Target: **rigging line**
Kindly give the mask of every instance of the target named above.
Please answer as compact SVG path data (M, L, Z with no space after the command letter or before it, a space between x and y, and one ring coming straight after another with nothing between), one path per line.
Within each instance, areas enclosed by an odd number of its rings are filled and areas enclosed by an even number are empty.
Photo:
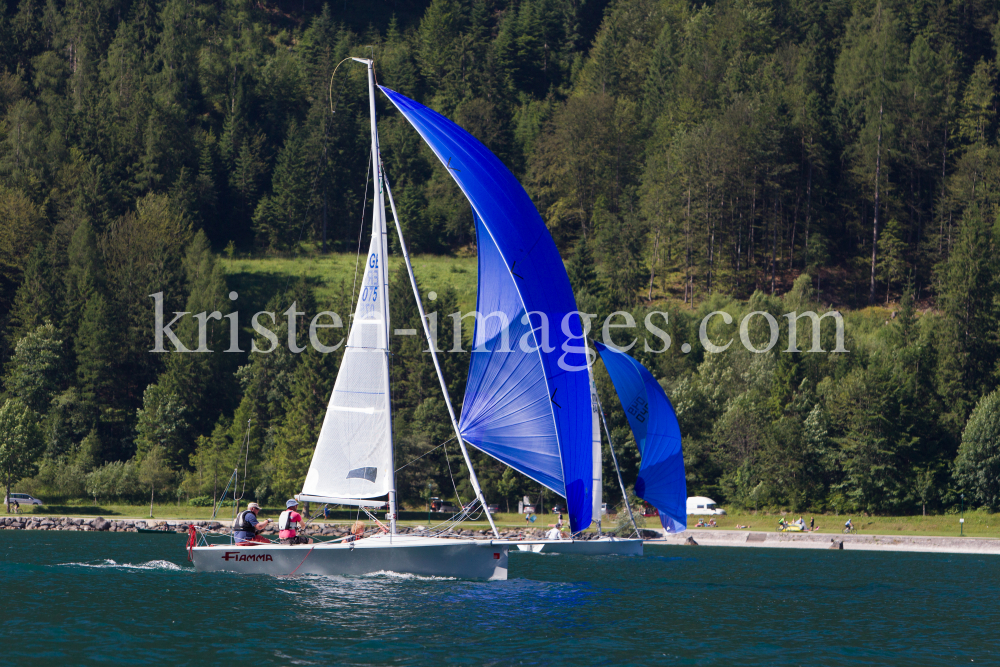
M238 466L234 470L230 477L224 492L221 497L218 501L214 508L213 512L212 519L216 518L218 510L222 505L227 494L230 486L232 485L234 477L237 474Z
M245 494L246 478L248 463L250 432L251 419L248 418L246 431L244 440L245 448L245 459L243 483L239 498L235 497L235 487L234 490L234 500L237 501L242 500ZM238 501L235 507L238 508ZM238 469L238 462L237 464L237 471Z
M356 264L354 278L351 295L351 308L349 314L351 324L353 324L354 316L355 304L354 300L357 282L357 278L360 256L360 251L364 227L367 199L367 192L370 173L370 168L372 163L371 156L371 147L367 161L365 185L365 190L363 198L363 207L359 232L358 245L356 253Z
M433 452L442 447L448 442L455 439L454 435L453 437L440 444L432 449L417 457L413 459L399 468L394 471L398 472L403 469L428 455Z
M465 506L461 499L456 486L453 473L450 464L450 458L448 457L446 444L447 442L441 444L443 446L450 478L458 501L460 506Z
M295 574L312 552L315 547L315 544L307 553L306 555L297 567L287 576L291 576Z
M430 528L425 531L429 536L434 537L445 533L466 520L471 513L472 507L466 509L462 509L459 513L454 515ZM473 505L478 503L478 497L472 501Z
M351 56L346 57L336 65L331 75L330 82L328 88L328 93L331 111L331 115L336 113L336 108L333 101L332 90L333 82L336 72L340 65L349 60L351 60Z
M372 521L374 521L382 530L384 532L388 533L389 529L371 512L367 508L363 508L364 511Z
M601 419L609 444L609 448L623 496L623 501L634 529L634 535L642 537L636 524L628 498L628 494L621 476L620 470L611 435L607 422L606 416L598 393L595 392L594 396L600 411Z

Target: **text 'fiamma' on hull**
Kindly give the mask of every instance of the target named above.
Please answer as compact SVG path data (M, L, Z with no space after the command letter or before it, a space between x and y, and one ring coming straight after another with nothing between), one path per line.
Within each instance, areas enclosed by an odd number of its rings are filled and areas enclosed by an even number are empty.
M231 545L217 545L192 548L192 559L197 570L206 572L225 571L245 574L351 576L393 572L422 576L488 580L503 580L507 579L508 545L492 545L489 541L380 535L350 543L333 543L306 545L265 545L240 547Z

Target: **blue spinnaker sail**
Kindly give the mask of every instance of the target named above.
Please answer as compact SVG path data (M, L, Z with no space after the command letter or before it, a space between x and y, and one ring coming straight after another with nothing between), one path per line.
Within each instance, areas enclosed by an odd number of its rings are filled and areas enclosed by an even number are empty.
M657 508L664 528L669 532L679 532L686 529L686 504L687 494L680 428L673 407L661 386L643 365L623 352L595 341L596 346L610 376L624 409L641 455L640 471L635 486L635 494Z
M442 115L387 88L380 87L447 168L472 205L476 224L479 258L477 313L473 351L460 422L461 435L471 444L565 497L572 531L584 530L591 524L591 467L590 398L586 368L586 348L570 282L553 240L529 196L511 172L481 142Z

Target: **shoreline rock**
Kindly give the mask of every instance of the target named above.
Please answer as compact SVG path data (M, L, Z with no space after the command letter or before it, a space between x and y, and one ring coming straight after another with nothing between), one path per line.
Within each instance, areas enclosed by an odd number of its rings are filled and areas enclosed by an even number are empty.
M186 533L189 525L224 534L231 533L231 521L202 520L122 519L53 517L29 515L0 516L0 530L45 530L95 532L138 532L140 528L180 534ZM299 534L316 537L343 537L348 535L353 522L343 523L313 523L299 530ZM500 539L512 540L523 539L544 539L547 529L539 528L513 529L500 530ZM446 538L495 539L490 531L452 528L438 536ZM438 534L422 526L398 526L399 534ZM276 523L261 531L264 536L277 537ZM586 540L598 538L596 533L586 533L576 539ZM643 530L643 537L653 536L653 531Z

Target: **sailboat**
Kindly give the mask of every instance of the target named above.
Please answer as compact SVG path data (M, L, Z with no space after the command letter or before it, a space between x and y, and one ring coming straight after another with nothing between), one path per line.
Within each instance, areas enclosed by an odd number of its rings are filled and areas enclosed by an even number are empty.
M668 534L686 530L687 515L686 508L687 493L680 427L672 404L663 389L648 370L639 362L620 350L595 341L598 352L608 372L624 410L641 456L640 470L635 485L635 494L657 509L664 529Z
M373 62L363 58L351 58L367 66L371 123L373 172L377 183L371 239L361 291L345 352L299 501L357 506L360 512L387 508L385 532L352 542L299 545L212 545L192 535L188 553L197 570L273 574L359 575L383 571L477 579L506 579L509 541L500 540L464 443L469 442L566 496L577 531L590 524L591 501L589 439L582 427L589 404L585 378L560 363L583 368L585 348L572 348L571 341L584 339L570 284L555 244L528 195L510 171L479 141L442 115L383 86L377 86L410 123L445 166L472 205L479 244L479 286L477 310L491 316L476 319L475 343L460 423L456 418L407 250L400 222L379 152ZM458 443L469 471L476 500L459 516L467 516L477 508L484 511L496 540L471 540L398 534L388 362L389 317L387 264L388 246L384 196L388 197L423 328ZM563 325L550 329L550 340L543 340L531 317L544 317ZM512 334L520 345L502 345Z
M570 539L549 540L518 544L518 550L532 553L590 555L643 555L643 541L641 537L634 539L601 534L602 525L603 487L601 422L603 421L603 413L594 380L592 363L587 366L591 405L592 499L592 515L597 528L598 537L586 540ZM621 477L613 445L608 431L609 445L619 483L625 503L625 507L637 536L638 531L627 500L628 497Z

